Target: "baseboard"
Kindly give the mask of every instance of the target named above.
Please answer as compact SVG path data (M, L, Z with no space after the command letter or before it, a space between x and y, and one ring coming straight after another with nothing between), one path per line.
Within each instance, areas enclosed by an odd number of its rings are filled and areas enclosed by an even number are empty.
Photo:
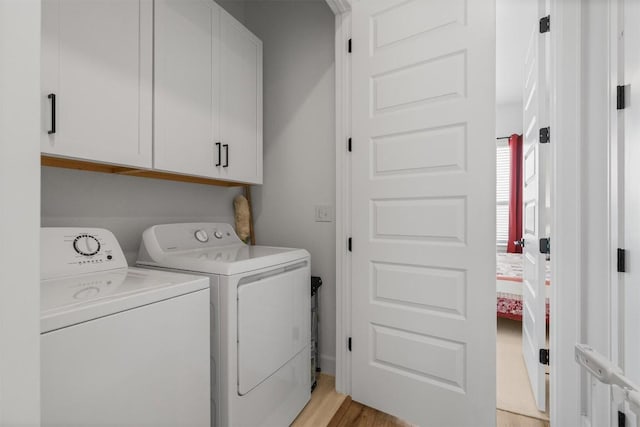
M322 355L321 353L320 358L320 364L321 372L327 374L334 376L335 376L336 368L336 358L332 356Z

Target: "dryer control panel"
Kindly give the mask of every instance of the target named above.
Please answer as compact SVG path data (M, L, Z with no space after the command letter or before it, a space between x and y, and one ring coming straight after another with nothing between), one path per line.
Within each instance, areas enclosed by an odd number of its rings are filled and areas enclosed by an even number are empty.
M214 248L225 247L235 245L244 245L235 232L232 226L226 223L179 223L177 224L166 224L156 225L148 229L144 232L143 241L147 244L152 243L163 252L168 252L168 253L193 249Z
M43 280L73 275L102 271L127 267L127 263L120 246L113 233L105 229L91 228L43 227L41 231L41 276Z

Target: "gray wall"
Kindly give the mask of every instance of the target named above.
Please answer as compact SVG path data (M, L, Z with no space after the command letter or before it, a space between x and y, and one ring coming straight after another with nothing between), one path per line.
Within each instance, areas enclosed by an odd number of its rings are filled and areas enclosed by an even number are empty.
M40 426L40 314L39 209L39 155L41 94L40 89L41 1L36 0L6 1L0 0L0 91L0 426Z
M314 205L335 205L335 119L334 42L334 16L324 1L265 1L245 3L246 24L264 43L264 186L254 188L254 211L257 242L261 244L307 248L311 254L312 274L321 276L324 283L320 291L321 316L320 346L322 370L335 373L335 222L314 222Z
M211 221L233 223L233 198L241 190L204 185L81 171L42 167L42 181L41 220L42 226L78 226L105 228L111 230L119 241L130 265L134 265L142 232L151 225L163 223Z
M231 15L246 26L246 22L245 3L243 0L219 0L215 2L217 3Z

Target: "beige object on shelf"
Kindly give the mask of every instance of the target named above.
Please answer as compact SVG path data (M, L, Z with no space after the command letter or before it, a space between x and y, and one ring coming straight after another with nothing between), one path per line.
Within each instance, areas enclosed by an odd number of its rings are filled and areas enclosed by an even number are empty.
M243 195L239 195L234 198L235 224L236 232L241 240L246 243L250 243L251 231L251 216L248 199Z

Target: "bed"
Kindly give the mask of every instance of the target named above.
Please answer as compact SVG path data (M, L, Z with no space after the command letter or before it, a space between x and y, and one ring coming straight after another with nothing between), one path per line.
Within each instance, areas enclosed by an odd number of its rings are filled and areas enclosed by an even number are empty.
M502 253L497 253L496 264L496 282L497 304L497 316L504 318L521 321L523 304L522 299L522 254ZM550 263L546 262L546 277L545 281L546 299L546 321L549 322L549 301L550 271Z

